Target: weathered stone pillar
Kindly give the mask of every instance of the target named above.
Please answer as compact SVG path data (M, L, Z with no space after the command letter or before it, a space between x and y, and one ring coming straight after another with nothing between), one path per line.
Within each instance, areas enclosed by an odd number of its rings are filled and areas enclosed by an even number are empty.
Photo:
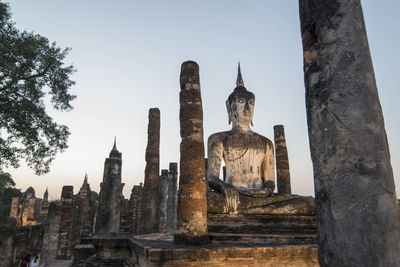
M284 129L284 125L275 125L274 128L275 155L276 159L277 181L278 194L291 195L291 187L290 178L289 163L287 150Z
M62 203L55 201L50 202L49 209L46 222L44 226L43 242L42 243L40 262L45 266L45 264L55 259L57 254L58 242L60 228L60 224L62 211Z
M160 205L159 214L159 232L164 234L167 230L167 211L168 191L169 179L168 170L164 169L165 170L161 170L161 174L159 182Z
M95 229L95 234L98 235L106 235L105 236L118 234L120 229L121 202L122 198L122 192L124 184L121 181L122 159L122 154L116 149L116 141L109 155L109 158L106 158L104 166L103 182L101 184L99 199L96 216Z
M141 233L154 233L158 232L159 222L159 207L160 203L159 188L159 153L160 131L160 110L157 108L151 108L149 111L148 140L145 159L146 161L145 175L143 192L142 207L142 214Z
M321 266L400 266L400 225L396 209L393 176L383 118L372 66L360 0L300 0L300 16L304 55L304 65L308 127L311 153L313 163L316 199L319 261Z
M207 210L206 187L206 180L204 156L203 125L203 116L199 77L199 66L194 61L187 61L182 64L180 79L180 131L182 140L180 146L180 174L178 198L178 204L177 227L174 240L175 244L203 244L209 242L207 227Z
M49 207L48 196L48 190L47 187L43 197L41 204L40 213L40 221L43 226L46 222Z
M141 211L142 189L143 191L142 183L139 184L141 185L135 185L132 190L130 201L130 206L132 210L132 220L130 233L136 234L140 233L141 212Z
M82 236L86 236L91 235L92 229L93 227L91 219L90 195L91 190L89 185L88 182L88 177L86 173L85 176L84 181L80 189L79 193L79 197L81 204L81 226L82 224L81 234Z
M60 226L58 236L58 241L56 259L69 259L71 256L71 251L69 250L70 246L71 229L73 224L73 220L74 216L73 211L74 211L72 202L73 200L73 186L63 186L61 198L61 211Z
M177 163L170 162L169 167L169 179L168 190L167 211L167 232L170 233L175 233L176 228L177 208Z

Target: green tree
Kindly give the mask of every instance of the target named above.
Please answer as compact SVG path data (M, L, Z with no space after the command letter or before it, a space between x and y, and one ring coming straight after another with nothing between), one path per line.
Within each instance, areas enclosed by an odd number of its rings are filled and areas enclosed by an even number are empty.
M20 189L18 189L14 188L15 184L9 173L4 172L0 171L0 216L9 216L11 206L12 198L15 197L20 197L23 195Z
M70 133L67 126L58 124L47 114L44 100L48 95L52 107L57 110L68 111L72 109L71 102L75 96L67 92L74 83L69 77L75 70L72 65L65 66L63 61L70 50L69 48L63 49L57 47L55 43L50 43L48 39L32 32L19 31L11 20L11 15L8 4L0 2L0 170L6 167L19 167L21 160L25 159L27 165L33 169L37 175L49 172L49 166L57 153L64 151L67 147L67 140Z

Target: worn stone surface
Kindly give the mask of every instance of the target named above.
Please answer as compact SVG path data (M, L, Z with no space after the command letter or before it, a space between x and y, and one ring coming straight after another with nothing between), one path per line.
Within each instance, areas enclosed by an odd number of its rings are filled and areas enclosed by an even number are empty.
M92 210L92 206L90 202L90 193L91 191L90 186L88 182L88 177L86 173L85 176L84 181L81 187L79 192L79 196L81 203L81 223L82 227L81 232L81 236L87 236L92 234L93 224L94 214Z
M132 239L133 249L137 256L135 266L234 266L263 266L286 267L307 267L318 266L317 253L317 246L310 244L304 245L263 245L265 246L238 243L234 245L209 244L201 247L187 246L179 246L173 245L171 236L159 234L138 236Z
M41 258L40 263L44 264L53 260L56 258L58 244L58 240L60 227L60 221L62 212L61 203L58 201L54 201L50 203L46 222L44 226L43 243L41 251Z
M273 215L271 214L280 215L315 215L315 205L314 198L295 195L284 195L274 194L268 197L257 197L240 194L239 197L239 204L237 208L239 214L266 214ZM215 192L209 192L207 198L208 214L222 214L231 213L226 199L222 194Z
M140 229L141 212L142 192L143 188L141 182L140 185L135 185L132 190L130 200L131 213L132 215L131 228L130 232L134 234L137 234L141 232Z
M87 237L82 239L82 243L76 246L73 266L79 267L118 266L136 266L137 256L133 248L133 243L129 240L127 236L123 237L105 237L96 236L92 237Z
M159 179L159 190L160 198L159 219L159 228L158 232L163 233L167 232L167 215L168 209L167 211L168 199L168 191L169 179L168 170L164 169L166 170L161 170L161 175Z
M148 140L145 158L146 162L144 184L143 191L141 213L142 211L142 216L141 232L146 233L153 233L158 232L159 222L159 207L160 203L159 186L159 157L160 135L160 110L157 108L151 108L149 111L148 136Z
M234 245L241 244L257 244L261 246L267 244L275 245L282 244L316 244L316 227L315 216L283 215L245 215L241 214L237 215L223 214L208 214L208 231L213 244L230 244Z
M287 153L286 140L284 130L284 125L275 125L274 128L275 155L276 161L277 184L278 194L285 194L290 195L291 193L290 172L289 167L288 151Z
M41 221L41 215L42 199L35 197L35 191L33 187L29 187L25 192L23 197L15 197L12 199L12 203L10 211L10 217L16 219L17 226L26 226L39 224Z
M56 259L68 259L71 257L70 244L72 238L73 232L74 215L73 196L73 186L63 186L61 198L61 213L59 226L58 241L57 248Z
M121 205L122 197L122 190L124 185L121 181L122 155L116 148L116 144L114 141L114 145L110 153L109 158L106 158L104 168L103 181L101 184L99 199L99 203L97 209L95 227L95 235L114 235L119 234Z
M317 212L319 259L321 266L400 266L400 226L394 194L394 181L382 112L377 91L360 0L331 0L327 1L307 0L300 0L300 16L304 55L304 65L308 127L311 153L313 162Z
M274 155L272 142L267 138L252 131L250 127L254 112L255 96L245 88L239 64L236 87L226 101L226 106L228 111L229 123L232 123L232 130L213 134L208 139L208 165L207 176L208 184L214 191L222 194L226 199L226 208L233 213L237 213L240 205L240 198L239 194L245 194L251 196L262 196L266 197L273 193L275 186ZM223 181L219 177L223 158L225 164L225 168Z
M40 214L40 222L43 226L46 222L49 206L48 195L48 190L47 187L43 197L41 205Z
M180 84L180 132L181 136L180 151L180 173L178 199L177 227L174 239L176 244L203 244L208 242L207 227L207 210L206 187L206 180L204 156L203 125L203 114L200 88L199 67L194 61L186 61L181 65Z
M15 218L6 217L4 216L0 216L0 264L3 266L12 266L14 259L14 257L13 252L14 252L15 236L16 222Z
M262 245L258 244L244 244L239 241L235 244L218 244L214 243L201 246L202 247L179 245L174 244L172 235L157 233L143 235L138 235L130 238L126 237L96 237L84 238L81 244L76 247L76 253L74 259L74 266L177 266L256 266L301 267L318 266L317 255L317 247L312 244L266 244ZM306 225L307 218L297 218L297 223Z
M170 233L175 233L177 220L177 174L178 176L177 167L177 163L171 162L169 165L169 174L168 172L169 177L168 190L167 211L167 232Z
M208 191L208 213L257 214L299 214L314 214L314 206L313 199L295 196L281 197L271 196L275 187L274 149L271 140L252 131L250 127L253 118L255 95L245 89L239 65L236 86L226 102L230 122L232 122L232 130L216 133L210 136L208 140L208 164L207 173L208 185L213 190ZM290 195L290 179L288 179L288 161L286 155L286 162L280 161L280 168L284 164L287 170L285 190L286 194ZM226 166L223 170L224 177L222 181L219 177L223 158ZM280 151L283 146L282 140L283 132L278 139ZM281 152L278 159L283 159Z
M130 204L129 199L126 199L122 197L121 201L120 218L120 224L119 235L122 235L129 234L131 227L131 222L132 216Z

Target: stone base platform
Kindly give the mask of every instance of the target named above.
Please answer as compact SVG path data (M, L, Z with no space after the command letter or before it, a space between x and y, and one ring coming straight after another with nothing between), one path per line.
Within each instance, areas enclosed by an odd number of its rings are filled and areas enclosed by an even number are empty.
M302 267L319 266L317 256L317 246L312 244L302 245L264 245L238 244L234 245L224 244L211 244L200 247L192 246L175 246L173 243L173 236L158 234L137 236L131 240L135 246L135 250L138 260L136 266L227 266L231 267L256 266L293 267Z
M84 246L78 245L75 250L74 266L119 266L123 267L130 266L140 267L157 266L228 266L230 267L257 266L292 267L303 267L318 266L317 251L317 246L313 244L262 244L264 245L247 243L235 244L217 244L213 243L203 246L177 246L173 244L173 235L159 234L151 234L147 235L140 235L129 238L125 237L99 238L100 237L89 238L83 241L90 243ZM79 253L80 249L92 252L90 253Z
M155 266L222 266L236 267L249 266L299 267L319 266L316 240L316 225L314 216L277 215L246 215L208 214L208 227L211 243L203 246L192 246L174 245L172 235L156 233L147 235L104 237L98 236L82 239L82 243L76 246L74 256L75 262L74 266L136 266L140 267Z
M307 244L316 244L316 225L315 216L285 215L240 215L218 214L208 214L208 231L213 243L220 244Z

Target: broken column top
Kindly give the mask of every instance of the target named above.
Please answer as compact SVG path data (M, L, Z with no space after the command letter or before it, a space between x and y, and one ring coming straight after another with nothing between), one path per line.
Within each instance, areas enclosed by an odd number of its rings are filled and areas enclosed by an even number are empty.
M190 60L182 63L181 67L180 84L182 90L183 88L183 86L187 83L199 83L199 65L195 62Z

